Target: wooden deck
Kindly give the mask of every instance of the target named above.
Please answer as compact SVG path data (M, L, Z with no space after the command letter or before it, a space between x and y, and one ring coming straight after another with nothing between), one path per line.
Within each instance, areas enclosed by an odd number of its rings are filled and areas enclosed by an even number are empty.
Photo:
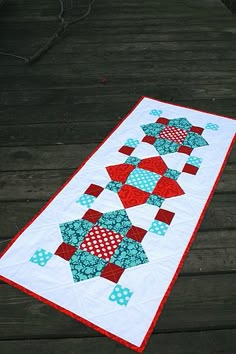
M79 23L65 33L62 40L38 61L30 66L18 59L0 55L0 222L0 249L4 248L10 238L31 218L138 99L141 94L232 117L236 116L236 16L218 0L118 0L97 0L86 20ZM236 222L235 206L236 186L236 150L234 149L185 264L169 298L145 352L151 354L236 354L236 240L235 236ZM0 354L74 354L93 354L97 352L108 354L124 354L132 352L81 324L5 284L0 283ZM23 56L31 56L56 29L59 0L6 0L0 11L0 51L11 52ZM74 14L86 11L89 0L83 0Z

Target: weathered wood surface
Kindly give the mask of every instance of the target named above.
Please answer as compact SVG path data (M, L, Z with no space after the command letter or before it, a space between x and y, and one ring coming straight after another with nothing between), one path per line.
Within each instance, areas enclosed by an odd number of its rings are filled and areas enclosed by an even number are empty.
M236 117L236 17L218 0L183 0L179 1L149 0L143 2L136 0L104 1L96 1L88 18L66 32L58 43L34 65L28 66L17 59L0 55L0 251L10 238L32 218L76 168L128 111L142 94L179 104L232 117ZM145 352L149 354L179 353L184 354L232 354L236 352L235 328L236 296L235 278L236 264L236 216L235 212L236 190L236 151L234 148L195 240ZM132 352L79 323L1 282L0 287L0 352L5 354L88 353L95 353L99 347L101 353L125 354ZM58 21L59 2L46 0L35 2L28 0L8 0L0 10L0 51L8 51L25 56L31 55L47 40L57 27ZM73 14L83 14L89 1L81 0Z

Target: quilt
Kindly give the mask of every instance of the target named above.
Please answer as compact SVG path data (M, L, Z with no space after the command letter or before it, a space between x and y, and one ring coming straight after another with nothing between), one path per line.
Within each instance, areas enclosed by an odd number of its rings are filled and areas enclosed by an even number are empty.
M174 105L146 97L142 97L131 111L29 223L20 231L1 254L0 263L0 279L12 285L45 303L138 352L143 351L174 283L200 224L235 140L236 122L232 119Z

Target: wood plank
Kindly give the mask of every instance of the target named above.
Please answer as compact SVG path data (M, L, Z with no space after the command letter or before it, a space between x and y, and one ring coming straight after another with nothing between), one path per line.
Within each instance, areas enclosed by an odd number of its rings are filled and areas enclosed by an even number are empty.
M28 89L37 87L37 89L70 88L85 86L95 86L120 85L121 81L123 86L141 84L144 76L148 85L153 85L157 82L167 86L178 85L195 85L216 84L224 86L236 84L235 61L227 60L216 62L204 60L200 62L189 64L186 70L186 62L176 62L170 61L167 66L167 62L156 62L147 66L145 62L129 63L110 63L104 66L104 63L97 63L96 67L91 70L91 63L81 63L79 73L77 65L73 64L64 69L64 65L52 65L20 66L12 67L12 70L8 70L8 66L2 66L2 70L0 76L0 87L4 90Z
M234 300L236 292L235 274L192 276L188 276L180 277L176 283L158 322L154 331L160 333L178 331L206 330L227 328L231 328L235 326L235 315L236 305ZM0 290L1 294L0 303L1 320L0 327L2 340L30 338L65 338L91 336L99 336L94 331L74 320L58 312L38 301L5 284L0 284Z
M175 100L175 102L188 98L191 100L196 99L224 99L222 98L234 99L235 93L236 85L219 86L217 85L195 85L191 86L186 83L182 86L176 85L168 86L160 85L154 84L140 84L132 86L119 86L117 85L113 86L109 84L105 86L102 84L91 87L72 88L68 89L63 88L53 89L48 89L36 90L38 89L9 91L0 92L0 104L13 106L18 105L30 105L63 104L72 105L70 104L91 103L104 103L106 99L110 102L124 101L128 96L131 101L135 102L143 95L167 101Z
M236 331L235 329L227 329L225 330L199 331L193 332L171 333L166 334L164 333L153 334L150 339L146 348L143 354L151 354L155 353L168 354L172 353L179 354L187 353L202 354L226 354L235 353L236 349L235 339ZM94 354L97 350L98 347L101 353L126 354L130 354L134 352L127 348L126 348L107 338L98 337L100 338L71 338L65 339L61 338L53 339L46 339L42 340L38 339L34 340L25 339L24 341L15 340L5 341L1 341L1 347L4 353L10 354L14 354L17 352L27 354L37 353L46 354L55 354L59 352L61 354L75 353L80 354Z
M128 113L135 103L134 100L122 96L119 100L112 97L111 102L95 103L97 102L74 104L61 104L55 105L49 103L45 106L39 105L30 105L0 106L0 114L1 118L0 125L20 124L43 123L49 122L54 123L64 122L67 123L84 121L88 121L92 122L97 121L111 121L115 123ZM184 106L231 117L236 117L236 99L194 99L192 100L187 97L184 99L172 100L173 102ZM1 158L1 153L0 156L0 164L4 163Z
M71 144L67 145L49 145L13 147L0 147L0 172L8 171L41 170L48 170L61 168L66 169L73 169L77 168L90 153L94 150L97 145L95 144L86 144L74 145ZM232 164L232 163L236 164L236 147L234 147L229 158L228 163Z

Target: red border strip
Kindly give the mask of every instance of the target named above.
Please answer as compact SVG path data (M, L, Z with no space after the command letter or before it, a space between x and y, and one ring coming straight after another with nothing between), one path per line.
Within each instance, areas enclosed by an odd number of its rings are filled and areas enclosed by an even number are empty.
M152 333L157 321L168 298L181 269L199 228L207 208L211 200L218 183L236 139L236 134L232 140L228 150L225 156L224 161L212 188L211 192L205 205L189 242L181 259L170 284L162 300L144 339L140 347L136 346L129 342L107 331L83 318L43 297L16 283L0 275L0 280L1 280L44 303L65 314L79 321L97 331L139 353L143 352L148 340ZM148 98L157 102L161 102L167 104L204 113L215 115L224 118L233 119L229 117L221 116L220 115L193 109L179 105L157 100L146 96L142 96L133 107L114 128L110 133L94 150L75 171L63 185L57 191L41 209L16 235L10 242L0 255L0 259L4 255L18 238L34 221L47 207L86 163L124 121L135 109L144 98Z

